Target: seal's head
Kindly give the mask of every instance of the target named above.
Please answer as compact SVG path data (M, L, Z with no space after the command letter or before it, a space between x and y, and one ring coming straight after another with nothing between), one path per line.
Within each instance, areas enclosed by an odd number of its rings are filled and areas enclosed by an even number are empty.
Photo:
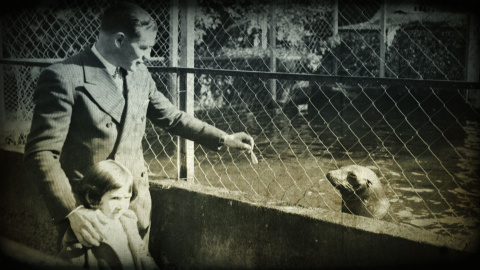
M387 213L390 204L386 196L380 181L374 172L368 168L356 165L349 165L336 170L330 171L326 176L330 183L341 193L343 202L342 207L342 211L347 213L380 219L382 219Z

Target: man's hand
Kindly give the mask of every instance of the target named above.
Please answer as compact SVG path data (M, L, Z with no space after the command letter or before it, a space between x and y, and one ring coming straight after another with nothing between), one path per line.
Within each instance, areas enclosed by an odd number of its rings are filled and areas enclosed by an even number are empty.
M233 148L239 148L245 150L246 150L250 153L253 149L254 145L254 141L252 137L244 132L239 132L241 133L236 133L224 136L224 145Z
M80 208L72 212L68 217L72 230L79 241L82 245L88 247L95 246L99 246L105 237L104 229L104 225L108 222L108 218L99 210L96 210L84 208Z

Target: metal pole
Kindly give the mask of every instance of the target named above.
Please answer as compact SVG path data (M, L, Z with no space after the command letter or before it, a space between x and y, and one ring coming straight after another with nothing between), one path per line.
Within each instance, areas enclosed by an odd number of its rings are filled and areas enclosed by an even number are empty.
M450 89L454 88L459 89L480 89L480 82L472 82L448 80L409 79L368 77L344 76L339 76L315 74L278 72L274 73L270 72L235 70L218 69L196 68L185 68L179 67L175 68L165 67L148 67L149 71L188 73L196 74L198 76L203 74L240 77L259 78L266 80L271 79L287 80L310 81L316 81L324 83L331 83L360 84L395 86L399 86L422 87L426 88L430 87L446 89ZM317 89L317 91L322 91L322 89ZM425 89L425 91L429 91L429 89Z
M384 78L385 76L385 63L386 55L386 29L387 7L387 0L383 0L382 3L381 7L380 28L381 30L379 35L380 45L380 52L379 71L379 77Z
M480 67L479 66L480 56L479 51L480 41L480 37L479 32L480 30L478 18L475 14L471 14L469 20L469 34L468 45L467 70L467 81L472 82L479 82ZM467 96L472 98L472 105L477 108L480 108L480 90L467 90L468 95Z
M268 17L266 13L262 13L261 18L261 43L262 49L267 49L268 37L267 39L268 27Z
M179 40L179 17L179 9L177 0L171 0L170 2L169 35L170 33L169 46L169 67L178 67L179 55L178 56ZM179 109L179 95L177 87L177 80L178 74L174 73L169 73L168 81L169 85L169 91L171 91L172 103Z
M276 48L276 16L277 16L275 11L276 11L275 1L271 1L270 4L270 20L271 18L270 27L270 33L269 37L270 41L270 72L276 72L277 67L275 50ZM275 105L276 97L276 80L272 78L269 82L269 88L271 96L271 98Z
M332 25L333 25L332 33L334 37L338 35L338 0L334 0L333 17L333 21ZM333 72L331 72L335 75L338 75L338 62L336 58L334 56L333 65Z
M0 63L0 139L4 140L5 131L6 125L6 120L5 101L5 96L4 75L4 65ZM3 30L0 25L0 58L3 58ZM3 140L0 144L0 145L3 144Z
M194 67L194 39L195 35L194 31L195 9L196 4L195 0L180 0L180 11L181 40L180 44L181 48L180 63L180 67ZM178 158L180 159L179 178L192 182L194 178L194 143L188 139L179 138L179 147ZM188 114L194 115L194 74L182 72L180 75L179 101L180 109L184 111Z

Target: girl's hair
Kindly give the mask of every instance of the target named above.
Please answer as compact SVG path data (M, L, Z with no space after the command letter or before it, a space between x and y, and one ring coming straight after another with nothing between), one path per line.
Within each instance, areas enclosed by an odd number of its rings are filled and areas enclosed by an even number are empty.
M80 182L79 195L85 207L90 208L98 206L104 194L112 190L120 188L130 184L132 191L131 201L136 197L136 190L133 181L133 177L129 169L117 161L111 160L106 160L97 163L90 168L85 174L83 178Z
M113 34L119 32L124 32L129 38L136 38L140 37L142 31L157 31L157 25L155 21L143 8L135 4L123 1L117 4L105 10L105 11L102 15L101 20L100 31L110 34Z

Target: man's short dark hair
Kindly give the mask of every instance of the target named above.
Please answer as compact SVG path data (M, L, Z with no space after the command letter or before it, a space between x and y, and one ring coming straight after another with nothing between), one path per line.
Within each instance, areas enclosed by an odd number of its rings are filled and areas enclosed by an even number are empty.
M137 5L129 2L121 2L106 9L101 18L101 22L100 31L110 34L113 34L118 32L122 32L129 37L134 38L140 37L141 32L145 30L152 31L157 31L157 25L155 21L144 9Z

